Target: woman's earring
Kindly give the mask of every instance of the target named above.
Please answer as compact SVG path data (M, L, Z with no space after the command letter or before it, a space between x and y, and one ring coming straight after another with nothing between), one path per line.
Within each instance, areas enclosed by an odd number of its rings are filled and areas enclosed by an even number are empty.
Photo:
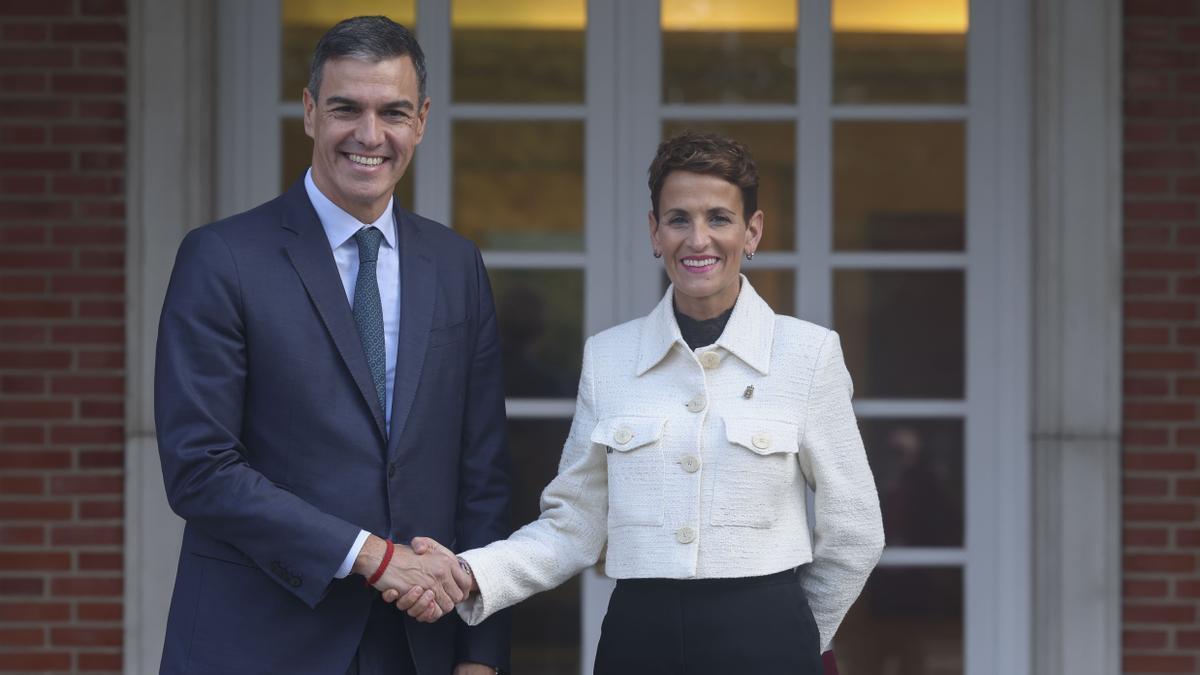
M749 252L745 252L745 257L747 261L752 260L755 254L754 255L754 252L747 251Z
M659 251L655 250L653 253L654 258L658 259L662 258L663 254Z

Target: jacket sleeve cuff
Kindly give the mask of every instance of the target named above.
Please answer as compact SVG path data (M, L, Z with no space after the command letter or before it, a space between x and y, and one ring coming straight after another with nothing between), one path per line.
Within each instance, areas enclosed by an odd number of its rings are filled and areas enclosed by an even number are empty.
M489 578L488 565L481 558L477 551L469 551L459 554L470 566L479 591L456 605L456 610L464 622L471 626L475 626L481 623L496 611L495 604L490 596L494 591Z

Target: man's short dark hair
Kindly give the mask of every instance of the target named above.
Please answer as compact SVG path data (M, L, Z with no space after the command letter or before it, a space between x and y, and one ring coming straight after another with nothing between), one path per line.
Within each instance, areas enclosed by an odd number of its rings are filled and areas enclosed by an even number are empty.
M685 131L660 143L655 157L649 169L649 184L654 215L658 219L659 201L662 188L668 175L674 171L683 171L718 177L738 187L743 198L743 214L747 222L757 210L758 172L755 162L746 146L736 140L717 134Z
M314 99L318 100L324 65L331 58L348 57L373 62L407 56L411 59L418 78L419 94L418 106L424 102L426 95L426 70L423 52L413 33L406 27L384 16L360 16L343 20L331 28L321 37L314 51L307 88Z

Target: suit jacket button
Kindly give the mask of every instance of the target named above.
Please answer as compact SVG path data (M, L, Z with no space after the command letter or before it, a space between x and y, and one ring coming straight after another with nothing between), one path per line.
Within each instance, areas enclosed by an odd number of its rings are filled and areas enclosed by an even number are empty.
M298 577L293 577L288 581L292 587L299 587L303 581Z
M387 473L388 478L394 478L396 471L396 467L394 463L389 463Z

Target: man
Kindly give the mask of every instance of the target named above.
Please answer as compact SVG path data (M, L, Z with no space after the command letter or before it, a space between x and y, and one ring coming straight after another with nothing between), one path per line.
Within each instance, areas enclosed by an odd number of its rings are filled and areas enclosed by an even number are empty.
M474 675L508 668L508 618L468 629L451 610L471 580L444 548L419 557L403 543L423 534L462 551L508 535L509 486L500 355L492 296L478 249L448 229L393 205L392 194L422 137L430 107L422 51L409 30L383 17L357 17L336 25L318 43L304 100L304 123L313 144L312 169L287 192L265 205L190 232L180 247L161 318L156 369L156 420L166 488L172 508L187 521L161 665L162 673L362 674ZM409 617L379 599L383 589L398 591Z

